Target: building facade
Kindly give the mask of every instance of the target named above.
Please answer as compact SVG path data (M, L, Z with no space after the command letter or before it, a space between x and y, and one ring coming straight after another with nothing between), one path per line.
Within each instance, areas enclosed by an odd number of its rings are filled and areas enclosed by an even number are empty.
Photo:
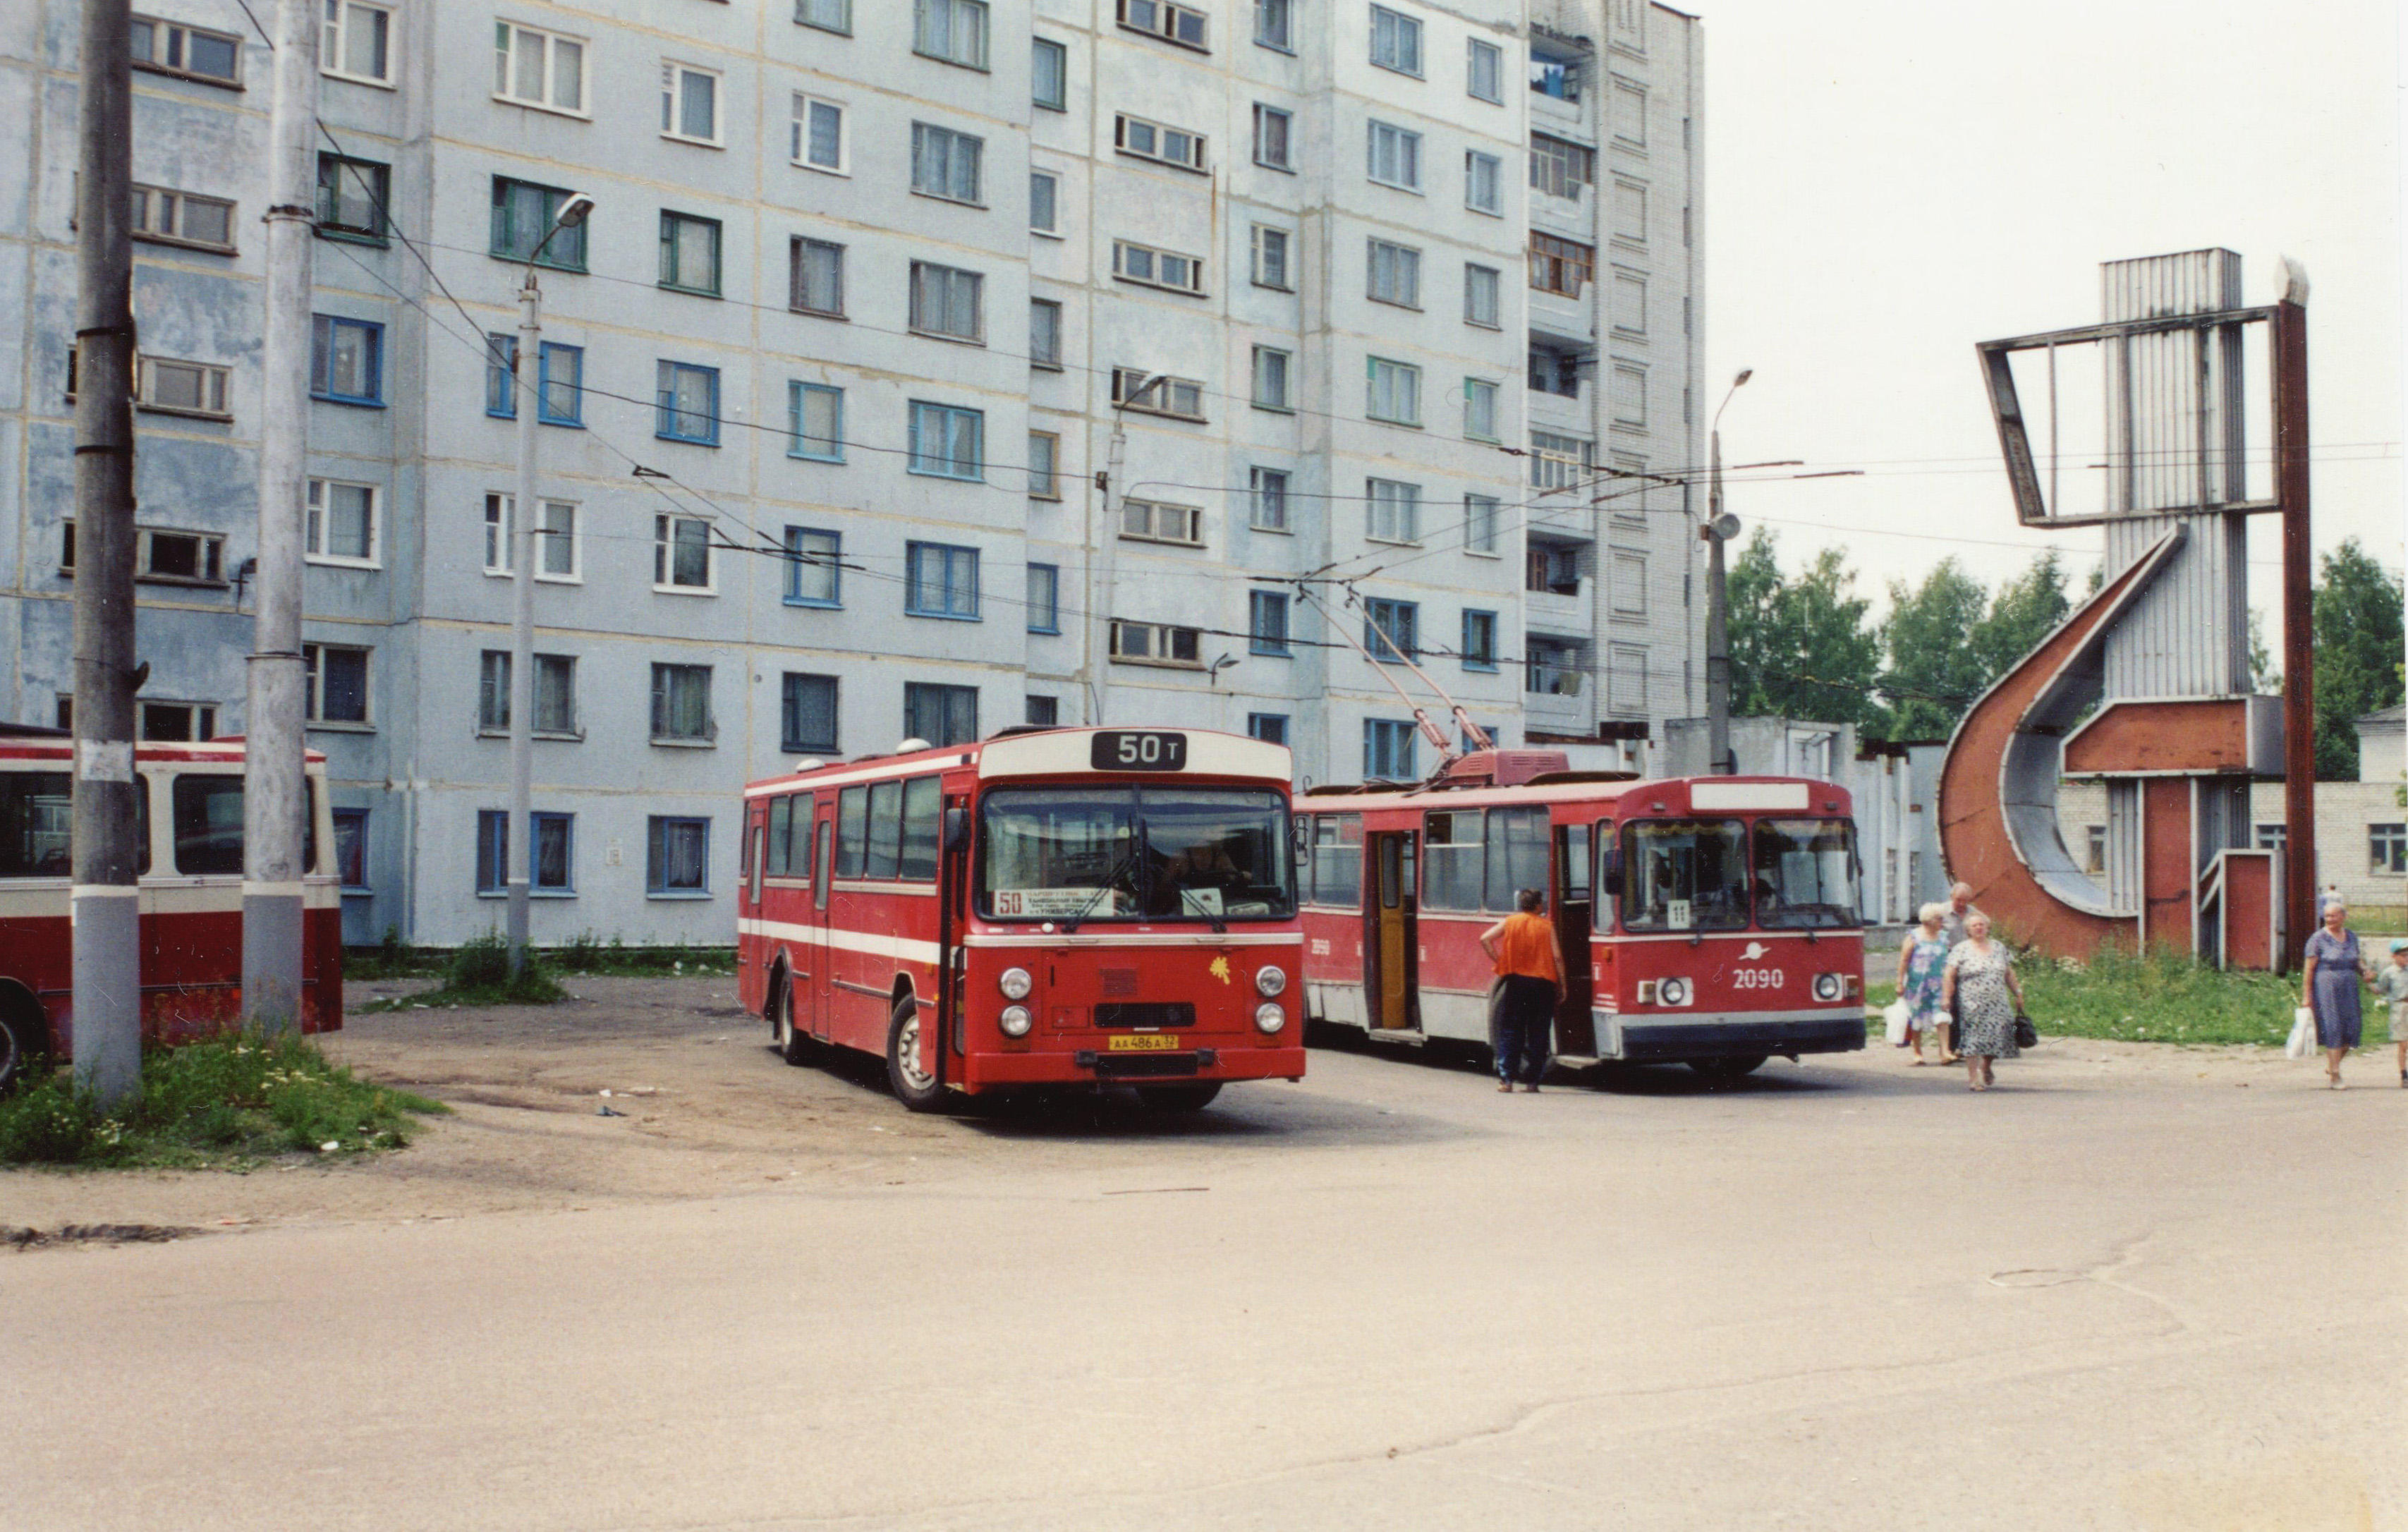
M979 737L1021 722L1146 721L1280 737L1311 780L1414 776L1435 764L1390 680L1444 716L1386 650L1401 648L1506 741L1569 740L1583 764L1646 764L1637 735L1700 705L1690 478L1698 461L1700 36L1694 19L1635 0L879 0L578 4L334 0L322 46L307 617L311 744L331 757L350 938L453 942L495 923L506 868L508 641L517 408L538 409L535 937L723 940L732 918L738 785L795 761ZM135 31L142 723L153 738L240 732L252 594L269 46L233 0L144 0ZM0 19L0 97L27 129L25 167L0 183L0 296L21 359L0 389L0 712L44 724L69 716L77 7L31 0ZM517 287L531 257L544 294L544 348L523 390L510 381ZM570 191L595 198L591 220L535 249Z

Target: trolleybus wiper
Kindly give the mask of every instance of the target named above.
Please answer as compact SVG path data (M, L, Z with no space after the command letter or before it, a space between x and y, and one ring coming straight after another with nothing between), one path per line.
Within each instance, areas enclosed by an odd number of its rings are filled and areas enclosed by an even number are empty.
M1094 911L1106 894L1113 891L1115 883L1127 872L1132 871L1140 854L1142 838L1133 840L1129 851L1112 865L1093 895L1074 914L1063 922L1060 928L1064 935L1072 934Z

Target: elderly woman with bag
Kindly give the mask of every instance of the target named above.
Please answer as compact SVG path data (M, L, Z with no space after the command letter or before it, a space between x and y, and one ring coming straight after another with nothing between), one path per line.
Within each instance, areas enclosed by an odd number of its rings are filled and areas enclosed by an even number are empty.
M2300 1004L2314 1010L2317 1044L2327 1052L2329 1089L2345 1089L2340 1074L2343 1058L2362 1040L2360 979L2372 979L2371 966L2365 962L2358 934L2346 928L2347 907L2335 894L2322 905L2322 926L2306 939Z
M1897 980L1898 1000L1906 1008L1908 1034L1905 1045L1914 1051L1914 1064L1919 1067L1928 1062L1925 1056L1927 1041L1942 1064L1956 1061L1948 1038L1950 1021L1944 1001L1946 960L1950 950L1942 931L1950 906L1936 901L1920 907L1918 926L1908 931L1901 945Z
M1969 1090L1985 1092L1994 1083L1992 1065L1996 1058L2020 1056L2018 1035L2023 995L2005 944L1991 940L1989 918L1976 909L1966 917L1967 938L1950 951L1945 966L1945 1001L1956 1017L1956 1050L1968 1066Z

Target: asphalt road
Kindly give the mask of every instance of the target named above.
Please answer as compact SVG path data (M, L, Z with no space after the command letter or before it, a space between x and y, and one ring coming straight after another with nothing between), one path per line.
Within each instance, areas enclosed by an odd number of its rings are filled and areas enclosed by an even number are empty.
M1501 1097L1472 1072L1320 1052L1308 1083L1242 1089L1182 1127L1120 1105L939 1124L911 1154L703 1196L566 1210L286 1224L175 1243L0 1256L0 1527L46 1528L2373 1528L2408 1525L2401 1380L2408 1375L2408 1098L2373 1062L2339 1095L2315 1088L2315 1068L2253 1054L2050 1043L1985 1096L1883 1053L1767 1070L1742 1088L1705 1091L1680 1071L1644 1071L1610 1089ZM855 1095L862 1138L903 1118L862 1080L786 1071L748 1043L712 1052L766 1089Z

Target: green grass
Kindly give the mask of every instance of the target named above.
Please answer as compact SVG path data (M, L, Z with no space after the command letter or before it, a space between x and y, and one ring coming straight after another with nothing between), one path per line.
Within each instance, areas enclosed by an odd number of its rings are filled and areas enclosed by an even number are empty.
M554 1003L567 996L552 975L550 964L542 953L530 950L523 966L513 972L507 942L501 937L490 934L472 938L453 952L440 971L441 982L432 989L414 995L372 1001L358 1009L366 1012L408 1009L474 1007Z
M2166 952L2142 958L2111 947L2087 963L2025 953L2015 965L2026 995L2026 1009L2042 1035L2185 1044L2281 1044L2288 1033L2299 993L2299 979L2258 972L2219 971ZM1896 997L1896 984L1882 981L1866 985L1870 1032L1879 1033L1883 1024L1878 1013ZM2370 1020L2378 1013L2378 1002L2370 991L2364 1001Z
M728 975L737 971L735 948L685 944L627 945L615 937L606 943L590 936L582 936L545 952L546 961L559 971L627 977L660 977Z
M553 975L572 973L626 977L725 976L736 972L735 948L676 943L630 945L616 937L606 941L586 934L557 947L538 950L545 971ZM427 977L444 978L447 989L458 989L455 976L464 958L481 970L491 968L491 951L500 947L497 938L479 938L455 952L404 945L390 928L380 945L346 949L345 978L364 981ZM488 994L475 1001L450 995L445 1003L531 1003L523 1000L497 1000ZM476 986L489 992L494 986L488 979ZM393 1009L390 1002L370 1009Z
M354 1154L403 1147L411 1139L416 1116L449 1112L441 1103L362 1081L326 1060L315 1045L301 1038L265 1039L251 1034L232 1035L144 1052L140 1094L113 1111L106 1111L63 1070L0 1097L0 1164L111 1167L181 1167L242 1168L280 1153Z

